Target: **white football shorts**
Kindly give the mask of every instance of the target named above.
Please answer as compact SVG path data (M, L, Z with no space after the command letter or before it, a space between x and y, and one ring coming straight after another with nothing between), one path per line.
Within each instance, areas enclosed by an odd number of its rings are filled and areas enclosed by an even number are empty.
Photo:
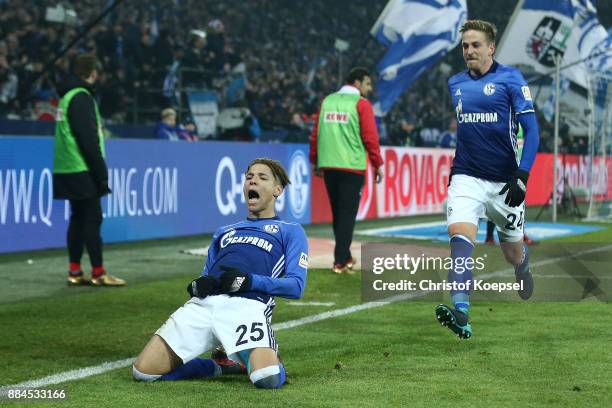
M524 203L517 207L509 207L504 201L507 194L499 195L500 190L504 187L505 183L485 180L461 174L452 176L451 183L448 189L447 212L447 225L459 222L468 222L477 226L480 218L487 218L496 224L500 242L517 242L522 240L524 233L525 207Z
M168 319L156 332L185 363L220 344L224 347L228 357L236 361L241 361L237 354L241 350L256 348L272 348L278 350L271 324L272 307L256 300L239 297L231 297L227 295L215 295L202 299L194 297L189 300L172 314Z

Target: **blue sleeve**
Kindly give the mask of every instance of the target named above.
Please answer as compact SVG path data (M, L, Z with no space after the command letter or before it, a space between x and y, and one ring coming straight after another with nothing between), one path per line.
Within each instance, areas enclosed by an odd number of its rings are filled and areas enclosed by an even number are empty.
M535 159L539 144L539 131L532 98L527 83L518 68L511 73L508 83L512 107L523 129L524 135L524 143L519 168L520 170L530 171Z
M516 70L508 79L508 85L512 108L518 114L522 114L531 112L535 112L533 102L528 85L519 70Z
M219 228L214 234L211 242L208 249L206 262L203 270L201 276L205 276L208 275L212 266L216 260L217 256L218 246L218 241L221 231Z
M252 279L251 290L258 291L273 296L278 296L291 299L297 299L302 297L305 288L308 264L308 244L306 234L301 226L297 225L287 229L287 236L284 242L285 271L283 277L275 278L259 275L252 275Z
M535 160L539 145L539 131L535 112L531 112L518 115L518 119L520 124L523 129L524 142L521 160L520 159L519 169L524 170L529 172Z

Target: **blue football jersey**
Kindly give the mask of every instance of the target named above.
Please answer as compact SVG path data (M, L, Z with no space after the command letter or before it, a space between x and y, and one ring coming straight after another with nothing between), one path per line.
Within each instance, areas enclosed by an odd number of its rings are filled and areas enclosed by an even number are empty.
M524 113L535 112L529 88L520 71L515 68L494 62L489 71L481 77L472 77L467 70L449 78L448 85L457 116L457 146L452 170L454 174L463 174L483 179L500 182L509 181L516 172L520 159L518 152L517 141L518 122L517 115Z
M278 217L261 219L249 219L231 225L225 226L217 230L209 247L207 260L201 275L209 275L219 277L223 272L219 266L233 267L251 275L251 291L236 293L231 295L253 299L266 303L272 308L274 304L273 296L279 296L289 298L298 298L302 296L305 287L308 263L308 244L306 235L301 225L297 223L281 221Z

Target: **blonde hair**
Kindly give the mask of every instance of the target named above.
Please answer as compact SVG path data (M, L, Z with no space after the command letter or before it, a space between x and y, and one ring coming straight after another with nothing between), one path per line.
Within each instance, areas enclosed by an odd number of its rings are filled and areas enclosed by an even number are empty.
M176 112L174 109L170 108L165 108L167 109L162 110L161 115L162 119L163 119L169 116L176 116Z
M482 20L466 20L466 21L461 28L460 31L462 34L469 30L474 30L479 31L484 33L489 43L495 43L496 39L497 30L496 26L492 23Z

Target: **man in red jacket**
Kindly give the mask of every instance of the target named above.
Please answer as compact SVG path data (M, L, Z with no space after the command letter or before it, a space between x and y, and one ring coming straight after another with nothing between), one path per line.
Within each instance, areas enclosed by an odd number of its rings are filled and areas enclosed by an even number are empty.
M350 250L361 191L364 182L368 156L376 175L376 183L381 182L383 175L382 167L383 161L380 152L379 139L372 106L366 97L372 90L371 74L364 68L357 67L351 70L343 87L338 91L329 95L323 100L317 121L313 129L310 142L310 158L313 174L319 176L323 175L329 198L333 217L333 229L336 242L334 254L333 272L339 274L344 272L351 273L355 262Z

